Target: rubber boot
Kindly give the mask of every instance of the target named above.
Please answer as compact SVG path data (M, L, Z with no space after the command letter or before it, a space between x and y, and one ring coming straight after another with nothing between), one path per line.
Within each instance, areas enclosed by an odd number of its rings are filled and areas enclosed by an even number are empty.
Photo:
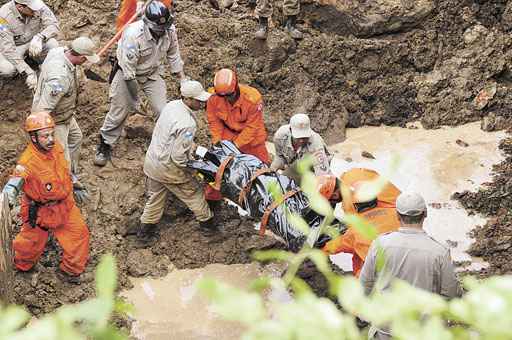
M287 17L285 25L286 30L287 30L292 38L297 40L303 38L303 34L296 27L296 21L297 17L298 16L295 15L291 16L287 16Z
M255 38L261 40L266 40L268 31L268 18L264 17L259 17L259 25L257 30L255 33Z
M112 150L110 145L106 144L104 138L103 138L100 133L100 141L98 145L97 144L97 148L94 161L94 165L96 165L102 167L106 165L107 163L111 158L111 150Z
M156 224L141 223L139 229L137 233L137 241L135 245L136 248L147 248L153 246L159 240L159 235Z
M65 282L78 285L81 284L82 281L81 280L80 275L73 275L69 273L63 271L59 268L57 272L57 275L59 279L63 282Z
M201 230L207 233L211 233L219 231L215 217L216 216L212 216L211 218L205 221L200 221L199 224Z

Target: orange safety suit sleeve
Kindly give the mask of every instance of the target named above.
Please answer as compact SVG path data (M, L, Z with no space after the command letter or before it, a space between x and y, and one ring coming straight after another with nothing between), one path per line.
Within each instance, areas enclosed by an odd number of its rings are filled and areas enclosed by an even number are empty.
M217 116L215 102L209 100L207 106L207 119L210 132L212 139L212 143L214 144L218 142L222 139L223 132L225 128L224 122Z
M348 253L354 253L355 232L353 228L349 228L349 229L345 234L341 235L336 238L332 240L327 242L322 249L326 254L335 254L343 252Z
M247 119L246 126L234 140L234 143L240 148L254 141L254 140L261 131L265 129L264 125L263 116L263 106L262 102L255 105L251 105L248 113L247 114Z

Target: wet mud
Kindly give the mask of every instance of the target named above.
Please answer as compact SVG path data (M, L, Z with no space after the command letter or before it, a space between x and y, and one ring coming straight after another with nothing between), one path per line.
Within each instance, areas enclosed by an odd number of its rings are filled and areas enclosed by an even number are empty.
M511 86L509 75L512 39L508 31L505 1L438 0L431 14L407 29L368 37L355 37L347 26L339 23L339 14L333 6L321 6L310 0L305 0L298 24L306 36L301 42L293 41L280 26L283 18L277 1L271 33L266 43L255 41L253 35L257 21L249 12L244 1L238 1L240 6L220 12L211 9L206 1L177 1L179 38L187 75L211 87L214 71L222 67L235 67L242 81L259 89L264 96L266 125L270 136L300 108L310 114L313 128L324 136L329 144L343 142L346 128L380 124L404 126L410 121L419 119L426 128L435 128L443 124L454 125L494 117L486 126L490 130L510 126ZM199 268L211 263L247 263L252 250L276 246L275 239L258 237L252 223L224 206L217 210L224 222L221 234L213 237L204 236L188 210L172 198L160 227L161 237L158 243L147 251L133 249L133 237L123 237L125 227L140 215L144 202L144 181L142 162L150 137L151 111L142 111L142 128L136 120L115 149L112 163L100 170L92 165L98 132L108 108L108 85L83 80L77 116L84 135L80 178L91 194L91 201L81 208L91 232L91 257L85 273L91 273L102 253L111 252L118 258L121 289L130 287L128 275L164 275L170 262L179 268ZM17 274L13 286L17 303L25 305L35 315L52 310L64 303L77 302L93 295L94 286L91 281L75 286L60 281L55 275L60 251L56 242L50 241L38 267L31 273ZM24 146L23 120L31 105L31 94L24 85L22 78L1 81L0 94L3 104L0 108L0 186L4 184ZM61 19L62 41L68 41L81 34L87 34L97 41L106 42L113 34L117 0L98 1L48 0ZM460 197L467 207L488 214L504 230L478 229L476 237L507 245L506 235L510 235L508 189L511 168L509 158L498 169L497 183L479 192ZM496 273L510 272L506 250L489 253L486 244L481 248ZM198 142L205 145L209 143L205 117L200 116ZM178 82L166 72L169 99L178 97ZM106 78L110 69L107 61L91 67ZM484 88L490 88L493 96L484 94L485 104L474 100ZM504 151L512 149L505 142ZM459 73L461 64L467 67Z

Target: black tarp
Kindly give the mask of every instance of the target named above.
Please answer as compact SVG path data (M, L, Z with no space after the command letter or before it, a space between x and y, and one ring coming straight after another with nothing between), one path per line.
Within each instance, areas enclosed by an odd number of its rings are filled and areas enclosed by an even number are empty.
M202 174L207 182L213 182L221 164L226 158L233 156L232 160L228 163L222 176L221 189L222 196L238 204L240 193L258 169L266 168L266 165L255 156L241 153L231 141L222 141L213 146L202 159L189 162L189 166ZM261 219L264 213L273 201L273 197L267 189L271 182L276 182L283 193L299 189L298 185L291 179L276 172L261 174L254 180L250 190L245 197L242 203L242 208L248 211L249 215L256 219ZM286 242L290 250L295 251L299 250L306 240L306 236L288 222L284 209L284 205L280 205L272 211L268 220L267 227ZM319 228L323 218L310 208L308 198L304 193L300 191L286 200L286 206L290 212L296 213L303 217L313 230ZM314 242L317 247L325 243L328 237L324 235Z

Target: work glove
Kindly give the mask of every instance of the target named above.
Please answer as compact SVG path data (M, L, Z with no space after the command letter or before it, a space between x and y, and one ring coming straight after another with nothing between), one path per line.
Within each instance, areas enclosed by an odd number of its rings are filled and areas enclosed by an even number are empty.
M43 48L43 36L40 34L36 34L32 39L29 45L29 51L28 49L29 55L30 57L35 58L39 57L42 52Z
M82 204L88 202L90 197L89 193L88 192L85 188L73 188L73 192L75 200L78 204Z
M36 88L37 82L37 76L35 72L33 71L29 72L28 71L27 76L25 82L27 86L30 90L34 90Z

